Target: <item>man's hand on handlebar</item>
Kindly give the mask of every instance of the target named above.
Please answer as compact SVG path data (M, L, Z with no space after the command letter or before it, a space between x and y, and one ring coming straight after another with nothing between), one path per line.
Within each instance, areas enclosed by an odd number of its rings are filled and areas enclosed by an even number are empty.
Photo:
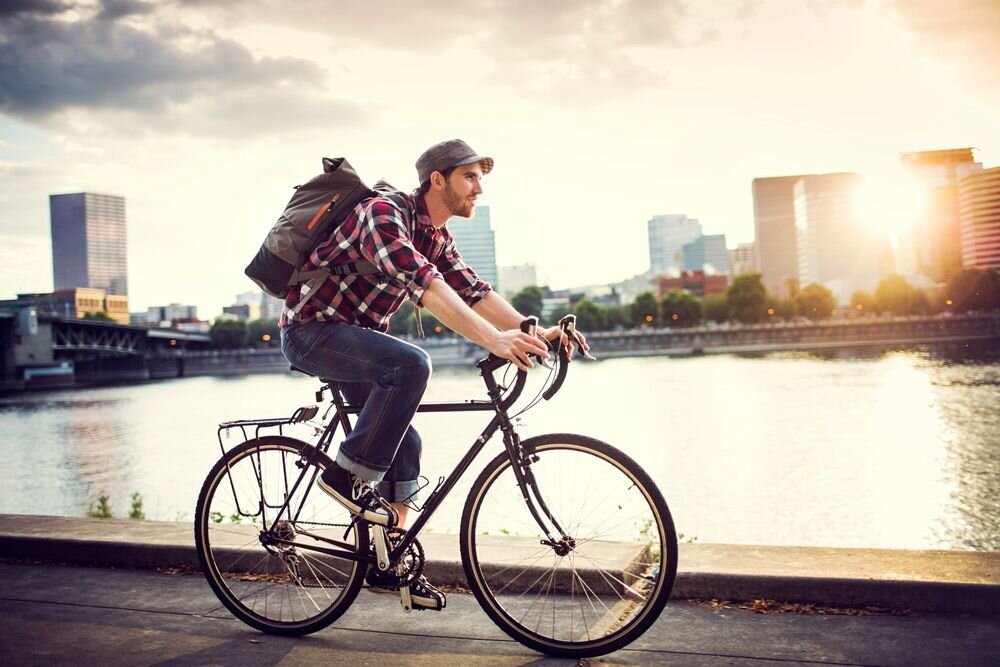
M488 350L495 355L511 361L521 370L528 370L534 366L528 355L533 354L545 359L549 359L549 351L545 344L536 337L517 329L498 331L497 337Z
M573 354L575 348L579 348L580 352L587 358L594 359L589 353L590 347L586 340L586 338L582 332L574 330L572 338L559 324L551 327L538 329L538 335L548 341L556 341L561 339L560 343L562 347L568 351L567 359L571 362Z

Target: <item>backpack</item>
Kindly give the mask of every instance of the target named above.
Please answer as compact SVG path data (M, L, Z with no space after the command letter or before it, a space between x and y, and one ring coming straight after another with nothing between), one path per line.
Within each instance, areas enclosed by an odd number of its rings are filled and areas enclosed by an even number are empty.
M367 186L345 158L322 158L323 172L302 185L296 186L294 194L276 223L267 234L258 252L245 269L245 273L265 292L273 297L284 298L292 288L313 278L331 275L364 274L378 273L376 266L368 261L361 261L304 272L302 268L316 247L327 240L358 204L375 196L385 196L401 209L405 207L401 192L383 181L378 182L374 189Z

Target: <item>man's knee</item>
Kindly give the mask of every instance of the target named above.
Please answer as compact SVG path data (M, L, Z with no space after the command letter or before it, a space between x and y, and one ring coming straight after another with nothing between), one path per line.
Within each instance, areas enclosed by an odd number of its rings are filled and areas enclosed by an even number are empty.
M426 385L432 373L432 365L430 357L424 350L415 347L403 362L399 364L396 368L382 376L379 381L383 384Z

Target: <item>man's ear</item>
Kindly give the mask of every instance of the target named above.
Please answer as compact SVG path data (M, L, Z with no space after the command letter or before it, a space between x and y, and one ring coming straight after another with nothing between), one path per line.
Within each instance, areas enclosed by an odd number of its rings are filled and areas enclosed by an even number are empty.
M445 183L444 176L440 172L434 171L431 176L431 180L432 184L441 187L443 187Z

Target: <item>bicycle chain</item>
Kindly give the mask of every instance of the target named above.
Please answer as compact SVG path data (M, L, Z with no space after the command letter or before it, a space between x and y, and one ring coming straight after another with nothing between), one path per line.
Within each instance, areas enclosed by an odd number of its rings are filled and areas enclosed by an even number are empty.
M425 553L422 546L415 538L400 559L396 567L392 570L398 578L399 586L407 586L418 579L422 575L426 564ZM355 524L342 524L300 520L294 523L311 526L318 526L350 529ZM401 542L407 531L401 528L393 528L394 535L387 535L392 550ZM374 545L370 544L370 548L374 553Z

